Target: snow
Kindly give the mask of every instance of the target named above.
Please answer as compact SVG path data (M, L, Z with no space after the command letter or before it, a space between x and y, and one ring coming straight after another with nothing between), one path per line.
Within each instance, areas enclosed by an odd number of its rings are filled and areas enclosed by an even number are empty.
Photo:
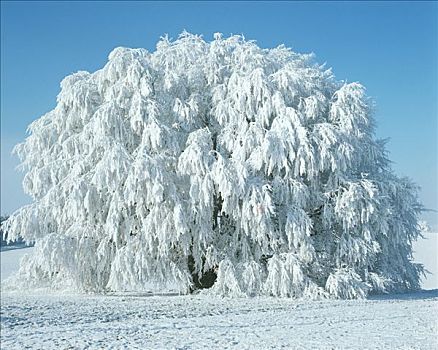
M431 273L426 275L422 282L422 288L427 289L438 289L438 232L427 232L423 233L424 239L420 238L413 244L414 256L415 260L425 265L425 268Z
M199 295L189 296L166 295L162 296L132 295L115 295L99 296L95 295L37 294L2 292L1 303L1 344L4 349L42 348L47 349L71 348L104 349L134 348L147 349L204 349L208 347L226 349L271 349L275 348L326 349L340 348L359 349L437 349L438 315L438 290L375 297L368 300L344 300L304 301L279 298L224 298ZM18 268L18 260L32 248L1 252L2 280Z
M276 348L366 348L379 349L400 348L431 349L436 347L438 292L409 294L406 299L393 298L359 301L331 301L309 302L270 298L226 298L198 296L171 296L131 297L110 296L106 297L86 296L27 296L6 294L2 296L2 346L9 349L36 348L87 348L96 349L105 348L202 349L209 348L261 349Z
M22 257L26 254L31 252L34 249L32 248L12 249L4 250L2 249L7 247L2 247L1 256L1 279L2 281L7 278L11 276L13 273L18 271L20 261Z

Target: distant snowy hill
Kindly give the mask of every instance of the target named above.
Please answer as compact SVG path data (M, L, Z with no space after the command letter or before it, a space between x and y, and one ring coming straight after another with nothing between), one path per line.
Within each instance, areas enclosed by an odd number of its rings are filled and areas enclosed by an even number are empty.
M20 249L6 249L1 251L1 279L2 281L18 271L21 258L26 254L31 252L34 248L22 248Z
M422 287L425 289L438 289L438 233L436 232L433 233L429 232L424 234L424 239L419 238L414 244L414 257L416 261L424 264L426 268L431 274L427 274L426 278L422 282Z

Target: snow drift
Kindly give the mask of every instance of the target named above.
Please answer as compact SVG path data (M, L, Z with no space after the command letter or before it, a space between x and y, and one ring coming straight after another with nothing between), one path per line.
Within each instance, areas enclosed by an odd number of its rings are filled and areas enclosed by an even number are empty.
M116 48L104 68L94 73L79 72L63 79L56 108L31 124L29 138L15 148L25 170L24 188L34 199L33 203L17 211L4 226L10 240L22 236L27 242L36 242L34 254L25 259L13 284L39 287L64 288L69 286L86 291L142 291L153 282L174 285L183 293L204 287L223 295L270 295L286 297L306 297L361 298L374 291L418 289L422 266L412 263L411 243L419 234L418 221L419 205L414 184L393 174L382 141L375 139L371 104L361 84L336 81L331 72L313 61L312 55L297 54L282 46L272 49L263 49L239 36L224 38L218 33L210 44L199 36L183 33L175 42L163 37L152 54L144 49Z

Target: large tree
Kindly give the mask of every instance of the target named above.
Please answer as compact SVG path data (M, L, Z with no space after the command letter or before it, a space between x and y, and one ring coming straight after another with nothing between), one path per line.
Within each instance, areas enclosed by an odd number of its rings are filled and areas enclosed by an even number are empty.
M5 225L10 240L19 234L27 241L36 241L35 253L24 261L15 282L56 287L72 286L88 291L137 291L146 289L151 282L171 283L182 292L204 287L221 294L351 298L364 297L371 291L418 289L422 267L412 263L412 241L419 235L418 216L420 209L414 184L393 174L382 141L375 138L371 104L361 84L336 81L330 70L314 62L312 55L298 54L283 46L265 50L237 35L225 39L217 33L210 44L199 36L183 33L175 42L163 37L152 54L144 49L116 48L104 68L93 73L79 72L63 79L56 108L31 124L28 139L15 148L25 170L24 188L34 199L33 203L18 210Z

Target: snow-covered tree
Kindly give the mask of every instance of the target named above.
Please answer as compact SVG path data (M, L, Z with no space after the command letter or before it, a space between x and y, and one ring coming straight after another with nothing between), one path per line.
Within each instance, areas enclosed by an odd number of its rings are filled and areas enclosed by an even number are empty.
M314 62L312 55L298 54L283 46L272 49L263 49L239 36L224 38L218 33L209 44L199 36L183 33L176 41L161 38L153 54L144 49L115 48L104 68L93 73L79 72L63 79L56 108L31 124L28 138L15 148L25 170L24 190L34 198L33 203L20 209L6 222L5 228L11 240L20 235L27 241L36 243L35 253L23 261L15 283L60 288L71 286L86 291L142 291L153 282L174 284L183 293L204 287L223 295L270 295L286 297L310 297L359 298L372 291L418 289L422 266L412 263L411 243L420 234L418 223L419 205L414 184L393 174L382 141L375 138L371 104L361 84L336 81L330 70Z

